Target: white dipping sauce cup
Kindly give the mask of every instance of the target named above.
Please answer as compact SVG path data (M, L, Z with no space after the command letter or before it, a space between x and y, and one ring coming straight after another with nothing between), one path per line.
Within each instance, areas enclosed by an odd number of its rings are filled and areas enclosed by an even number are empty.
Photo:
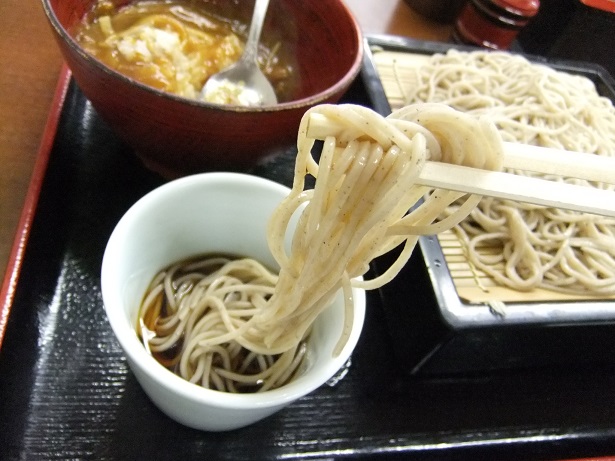
M145 349L135 333L139 307L146 289L156 273L172 263L194 256L210 253L229 253L254 258L269 267L278 268L267 246L266 234L267 222L275 208L288 193L288 188L268 180L249 175L233 173L204 173L172 181L150 192L131 207L118 223L107 244L102 265L101 282L104 305L111 326L125 354L128 364L142 387L156 406L171 418L189 427L211 431L229 430L246 426L270 415L318 388L337 373L345 365L357 343L363 325L365 312L365 291L353 288L354 318L349 341L339 355L334 357L332 352L341 334L344 317L343 299L340 293L330 307L317 318L308 345L307 368L303 374L280 388L260 393L235 394L206 389L187 381L161 366Z

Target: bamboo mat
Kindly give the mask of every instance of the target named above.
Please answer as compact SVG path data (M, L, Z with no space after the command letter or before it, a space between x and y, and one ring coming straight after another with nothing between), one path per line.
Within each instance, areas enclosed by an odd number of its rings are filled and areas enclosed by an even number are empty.
M488 275L472 266L464 255L464 247L453 231L448 231L438 235L438 239L458 294L459 298L470 304L474 304L498 301L505 303L510 302L552 302L605 299L593 297L568 295L537 288L528 292L522 292L499 285ZM428 59L430 55L373 49L373 60L392 110L405 106L404 88L411 88L416 80L415 69ZM497 251L491 248L483 251ZM615 299L614 295L606 299Z

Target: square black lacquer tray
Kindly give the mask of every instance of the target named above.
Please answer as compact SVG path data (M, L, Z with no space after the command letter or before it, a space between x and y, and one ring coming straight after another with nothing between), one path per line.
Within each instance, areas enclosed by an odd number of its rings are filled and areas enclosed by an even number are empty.
M380 289L386 307L385 312L400 364L411 374L463 374L529 368L562 367L568 368L609 366L615 363L615 303L612 299L592 299L572 301L508 302L504 310L496 311L487 303L473 303L461 298L457 291L442 248L437 236L421 236L414 256L414 263L406 266L398 277ZM389 51L412 57L425 57L438 53L444 53L452 46L462 51L476 51L472 47L435 42L423 42L403 37L371 36L368 40L368 52L373 56L366 65L366 73L377 73L375 64L381 51ZM599 94L615 103L615 81L604 67L588 62L546 58L541 56L524 54L515 43L515 53L523 54L528 60L561 71L586 77L593 82ZM391 111L383 86L376 77L370 80L369 90L374 106L379 112L387 114ZM376 272L383 272L391 263L394 257L390 254L375 261L373 267ZM431 289L416 290L415 286L420 279L422 285Z
M48 159L36 198L31 220L25 220L23 251L16 251L19 261L12 261L9 276L14 278L5 294L3 314L9 313L0 354L0 460L74 459L119 460L156 459L230 459L548 459L615 454L615 368L604 364L588 368L541 368L448 376L414 376L404 372L385 315L389 303L400 303L388 294L370 292L365 327L347 376L333 387L325 386L269 418L244 429L216 434L188 429L167 418L147 398L130 371L105 317L99 287L100 265L106 242L119 217L138 199L164 181L141 166L128 146L119 141L103 122L71 79L60 89L58 121L49 144ZM291 148L249 172L290 184L295 151ZM410 264L419 276L404 282L413 289L413 302L430 312L430 285L419 253ZM363 73L346 95L343 101L376 106L370 87L376 83L367 57Z

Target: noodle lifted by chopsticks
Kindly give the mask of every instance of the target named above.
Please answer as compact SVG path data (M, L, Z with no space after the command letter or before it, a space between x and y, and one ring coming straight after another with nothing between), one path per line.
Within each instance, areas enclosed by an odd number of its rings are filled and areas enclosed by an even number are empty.
M147 342L154 353L181 348L173 361L178 363L178 374L189 380L222 390L237 390L247 383L262 391L283 384L298 369L304 349L302 345L316 317L329 306L334 295L341 289L345 299L345 325L334 353L338 354L347 342L353 322L352 287L374 289L390 281L408 260L421 234L434 234L450 228L466 217L481 197L417 185L416 181L426 160L441 161L479 168L499 170L502 162L502 144L494 125L486 120L463 114L443 105L428 104L408 107L386 119L365 107L324 105L315 107L305 114L299 130L294 182L290 193L275 211L269 222L268 244L281 269L277 278L253 260L205 262L216 266L215 272L203 272L199 262L180 269L177 265L162 273L153 283L144 305L142 317L157 317L154 328L156 336ZM331 134L325 137L319 163L311 155L316 140L309 136L308 124L312 114L319 114L331 122ZM401 245L403 249L397 261L379 278L365 281L360 278L368 271L370 260ZM285 247L285 237L290 220L296 213L300 215L289 253ZM161 308L155 300L165 291L168 315L158 317ZM244 369L253 362L261 364L253 375L245 376ZM438 219L453 202L459 204L456 211L443 219ZM315 177L315 187L306 191L306 176ZM230 364L239 360L238 370Z

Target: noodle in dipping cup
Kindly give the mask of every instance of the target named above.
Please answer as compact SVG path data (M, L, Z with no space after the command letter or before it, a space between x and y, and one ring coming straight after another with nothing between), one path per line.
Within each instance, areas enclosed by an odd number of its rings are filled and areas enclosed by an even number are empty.
M276 207L288 193L287 188L274 182L253 176L234 173L203 173L172 181L152 191L131 207L118 223L107 244L102 265L101 282L104 305L111 326L125 354L128 364L142 387L156 406L171 418L187 426L201 430L220 431L243 427L267 417L321 386L344 367L358 341L364 321L365 309L365 291L353 288L354 318L349 340L339 355L333 357L333 351L342 331L344 316L344 303L340 292L331 305L316 319L308 341L307 359L304 371L290 382L276 389L255 393L236 394L207 389L187 381L161 365L146 350L136 332L137 317L144 293L156 273L169 264L195 256L211 253L229 253L252 258L273 269L279 268L267 245L266 231L269 218ZM288 248L296 220L292 220L286 236Z

